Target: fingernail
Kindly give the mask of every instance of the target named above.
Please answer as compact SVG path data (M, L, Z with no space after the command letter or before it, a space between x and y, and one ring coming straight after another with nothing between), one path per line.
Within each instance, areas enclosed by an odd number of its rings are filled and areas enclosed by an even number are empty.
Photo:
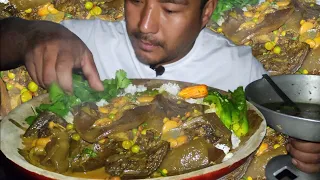
M294 159L292 159L292 165L293 163L296 167L298 163L295 159Z

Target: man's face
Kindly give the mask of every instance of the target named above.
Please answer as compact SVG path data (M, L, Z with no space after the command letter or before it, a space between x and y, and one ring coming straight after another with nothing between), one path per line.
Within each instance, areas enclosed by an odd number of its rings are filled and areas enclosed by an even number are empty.
M164 64L176 61L182 58L191 50L198 35L204 25L202 20L200 4L201 0L125 0L125 15L127 27L127 31L137 57L142 63L149 64Z

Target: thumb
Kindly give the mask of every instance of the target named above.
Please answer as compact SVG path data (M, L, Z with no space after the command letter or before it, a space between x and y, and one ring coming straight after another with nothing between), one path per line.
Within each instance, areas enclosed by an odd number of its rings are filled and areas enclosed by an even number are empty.
M81 68L85 77L87 78L89 83L90 87L98 91L103 91L104 89L103 85L101 81L96 67L94 62L93 57L90 51L86 50L83 55L81 61Z

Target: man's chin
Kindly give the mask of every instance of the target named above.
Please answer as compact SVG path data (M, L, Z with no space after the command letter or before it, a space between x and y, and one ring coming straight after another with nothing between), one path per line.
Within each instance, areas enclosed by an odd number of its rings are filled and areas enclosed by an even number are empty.
M153 51L152 54L148 52L139 52L135 51L136 56L138 60L144 64L148 65L152 65L161 63L161 59L153 57L153 56L151 55L155 53Z

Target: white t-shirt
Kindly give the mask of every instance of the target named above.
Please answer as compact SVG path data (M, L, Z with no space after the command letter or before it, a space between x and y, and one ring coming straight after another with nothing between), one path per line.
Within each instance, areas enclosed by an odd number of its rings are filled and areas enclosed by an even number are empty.
M66 27L76 34L88 47L91 51L101 79L105 79L114 78L115 72L120 69L126 70L129 78L164 79L175 80L203 84L223 90L233 90L240 86L246 86L253 81L261 78L263 73L266 73L261 63L252 56L251 48L246 46L237 46L228 40L223 36L215 33L207 29L203 29L199 35L191 51L184 57L178 61L170 64L164 65L165 70L164 74L157 77L155 71L148 66L140 62L136 57L126 30L126 26L124 21L118 22L110 22L99 20L68 20L61 23Z

